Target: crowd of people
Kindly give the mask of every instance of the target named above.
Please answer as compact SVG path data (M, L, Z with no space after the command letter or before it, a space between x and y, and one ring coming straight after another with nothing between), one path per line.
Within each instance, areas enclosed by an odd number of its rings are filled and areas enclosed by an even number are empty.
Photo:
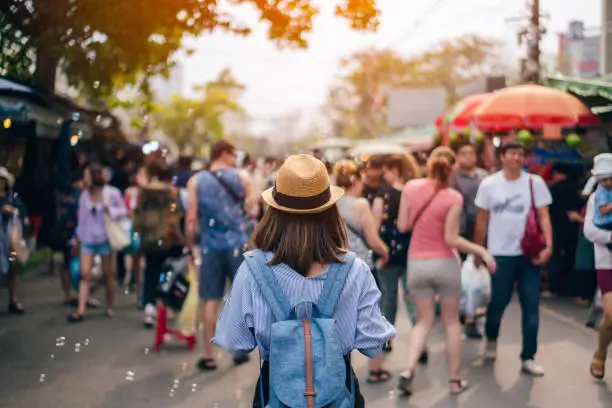
M384 355L398 347L408 347L408 360L397 384L403 394L411 395L418 364L428 363L427 340L439 313L445 330L450 393L459 394L469 387L460 372L462 335L470 339L485 339L484 356L495 359L502 318L516 288L522 313L522 371L537 377L546 373L537 360L540 297L570 294L576 304L591 304L598 286L603 298L603 317L599 330L599 343L589 371L596 378L603 378L608 347L612 339L612 180L612 154L597 155L591 179L579 194L579 176L566 166L553 165L551 183L524 170L529 151L520 143L508 142L499 148L500 170L490 175L478 167L475 147L467 143L454 150L441 146L432 151L423 169L410 154L373 156L360 165L349 158L335 163L323 163L320 152L291 156L282 162L271 158L258 163L247 156L238 164L238 152L230 142L220 141L212 144L208 168L193 173L189 158L182 158L176 168L160 161L141 166L126 161L111 174L99 163L85 163L68 190L60 194L64 269L60 275L65 303L75 309L67 318L70 323L84 322L88 309L101 306L91 293L92 274L99 267L106 284L105 316L113 318L116 287L121 285L136 292L145 327L155 327L160 277L168 260L182 258L199 268L199 296L202 305L204 353L196 365L205 372L217 369L215 344L230 351L237 366L249 361L249 353L256 348L265 362L253 405L263 407L268 400L283 397L282 387L270 387L277 371L292 376L290 366L298 362L274 352L279 336L290 348L292 331L277 325L305 313L297 310L301 303L312 304L305 316L312 316L312 343L305 353L337 352L346 367L346 385L353 393L352 406L364 406L349 356L354 349L370 358L368 384L389 381L394 375L384 368ZM8 238L12 223L26 221L26 212L12 192L13 177L0 168L0 198L3 238L0 242L0 272L10 275L9 311L22 314L23 308L17 299L16 280L18 266ZM462 261L471 254L475 267L485 267L491 275L491 292L483 334L473 312L462 311ZM413 326L408 345L393 344L400 297ZM129 245L117 246L116 226L129 225ZM306 361L306 386L328 387L317 372L310 378ZM75 294L70 269L77 258L81 274ZM327 320L335 319L334 345L328 345Z

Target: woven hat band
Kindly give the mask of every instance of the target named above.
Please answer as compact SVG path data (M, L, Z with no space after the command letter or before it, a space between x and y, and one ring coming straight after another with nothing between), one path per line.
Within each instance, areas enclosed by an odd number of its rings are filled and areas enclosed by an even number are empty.
M285 195L285 194L278 192L275 185L272 191L272 195L277 204L283 207L296 210L308 210L317 208L327 203L331 198L331 192L329 186L320 193L314 196L301 197Z

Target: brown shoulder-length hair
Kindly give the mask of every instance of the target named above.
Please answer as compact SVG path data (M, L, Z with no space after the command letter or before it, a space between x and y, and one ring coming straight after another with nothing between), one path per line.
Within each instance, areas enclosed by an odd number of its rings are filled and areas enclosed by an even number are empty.
M393 169L397 170L400 177L402 181L406 182L412 179L421 177L421 172L416 160L412 154L409 153L405 154L393 154L386 157L385 160L384 167L391 170Z
M313 263L330 263L341 262L339 255L345 253L348 246L348 241L343 222L335 204L329 209L317 214L300 215L286 213L273 208L269 208L258 225L252 237L252 243L254 247L265 251L273 252L274 256L269 264L273 265L286 264L304 277Z

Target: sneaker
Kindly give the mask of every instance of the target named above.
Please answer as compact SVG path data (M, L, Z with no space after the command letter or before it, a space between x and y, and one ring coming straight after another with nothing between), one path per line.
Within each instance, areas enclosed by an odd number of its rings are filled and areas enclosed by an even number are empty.
M145 306L144 313L144 323L145 327L150 328L154 327L156 325L156 321L157 313L155 306L152 304L148 304Z
M467 323L464 328L464 332L465 336L469 339L482 339L483 337L482 332L481 334L477 326L474 322L470 322L472 323Z
M526 373L535 377L539 377L544 376L545 372L542 366L538 365L533 359L529 359L522 362L522 370L525 374Z
M497 357L497 342L488 340L486 343L484 353L484 357L487 359L491 360L495 360Z
M405 370L400 376L398 384L398 388L404 396L411 396L413 393L413 388L412 386L414 378L414 372L411 373Z

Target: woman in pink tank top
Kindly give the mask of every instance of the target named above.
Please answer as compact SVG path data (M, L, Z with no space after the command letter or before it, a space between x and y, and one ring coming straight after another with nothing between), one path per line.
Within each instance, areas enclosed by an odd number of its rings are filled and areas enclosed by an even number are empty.
M408 254L408 285L417 313L417 321L411 333L407 370L401 375L399 382L399 390L408 395L412 394L412 382L417 362L435 321L435 297L439 295L442 312L442 320L445 327L449 373L450 377L449 385L451 393L458 394L467 388L467 382L462 380L459 374L461 358L461 327L459 321L459 306L462 293L461 278L461 265L456 250L482 257L490 271L494 271L496 266L493 258L483 247L474 244L461 237L459 233L460 217L463 205L463 199L460 193L449 187L456 155L448 147L439 147L432 152L427 164L429 178L410 181L403 190L397 224L399 232L413 231Z

